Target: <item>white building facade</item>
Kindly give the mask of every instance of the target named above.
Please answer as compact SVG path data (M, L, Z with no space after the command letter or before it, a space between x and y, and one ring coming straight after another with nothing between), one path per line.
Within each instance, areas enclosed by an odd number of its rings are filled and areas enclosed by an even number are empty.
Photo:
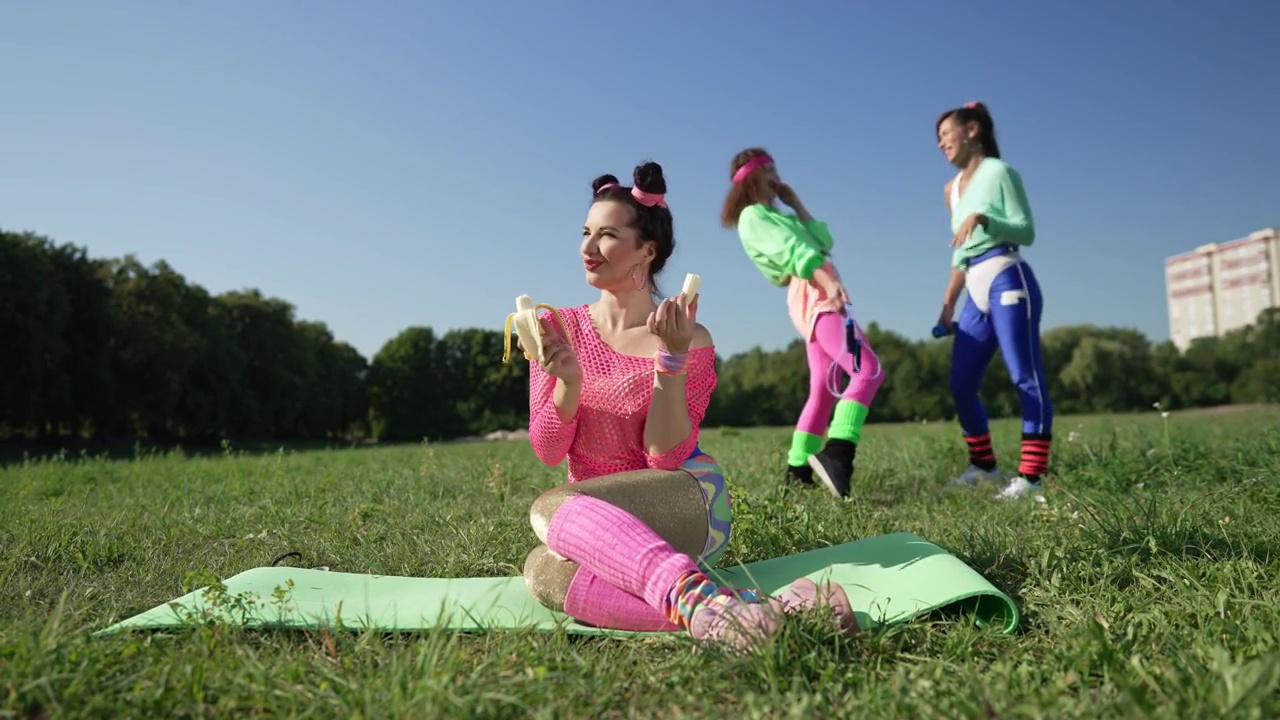
M1191 252L1171 257L1165 260L1166 288L1171 340L1181 350L1185 350L1195 338L1217 336L1253 323L1264 309L1280 306L1280 234L1274 228L1253 232L1248 237L1224 243L1204 245Z

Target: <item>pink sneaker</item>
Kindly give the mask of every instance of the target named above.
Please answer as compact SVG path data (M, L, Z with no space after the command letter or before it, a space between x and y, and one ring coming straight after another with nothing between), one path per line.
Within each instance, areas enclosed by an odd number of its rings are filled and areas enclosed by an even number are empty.
M823 590L812 580L802 577L793 582L787 589L773 599L780 601L786 613L790 614L822 607L828 608L834 613L839 630L853 635L860 631L852 605L844 589L838 583L826 583Z
M749 603L729 596L725 601L709 602L697 610L690 620L689 631L692 637L700 641L725 643L737 652L745 652L766 641L778 630L782 616L774 606L768 603Z

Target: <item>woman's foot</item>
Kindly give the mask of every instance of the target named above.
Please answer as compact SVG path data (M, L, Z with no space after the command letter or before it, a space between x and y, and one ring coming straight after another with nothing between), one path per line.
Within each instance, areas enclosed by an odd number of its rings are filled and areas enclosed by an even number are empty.
M821 588L813 581L807 578L799 578L784 591L773 598L781 603L784 610L787 614L805 611L821 607L828 608L834 613L838 629L842 632L853 634L860 630L852 605L843 587L836 583L827 583Z
M801 466L796 466L788 465L784 475L784 483L788 484L793 483L797 483L805 485L814 485L813 470L808 464Z
M808 462L813 471L813 475L837 498L848 500L850 492L851 482L855 467L856 445L849 441L832 438L828 440L823 450L809 457Z
M783 619L783 615L772 603L749 603L733 597L723 596L705 604L694 613L689 622L689 634L698 641L724 643L736 652L746 652L765 642L775 634Z

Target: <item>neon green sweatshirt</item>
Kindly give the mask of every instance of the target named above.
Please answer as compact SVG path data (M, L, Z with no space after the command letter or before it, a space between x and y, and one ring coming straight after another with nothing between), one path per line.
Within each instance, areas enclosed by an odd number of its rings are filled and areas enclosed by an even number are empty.
M817 269L823 265L833 245L833 239L825 222L815 220L808 223L803 222L793 214L785 214L765 204L757 203L747 207L739 214L737 229L742 245L748 256L769 282L779 286L786 286L792 276L808 281Z
M952 266L964 270L972 259L1000 245L1032 246L1036 235L1031 209L1019 173L1000 158L986 157L974 172L959 200L952 208L951 223L953 235L970 215L977 213L985 214L988 219L987 227L976 226L967 241L953 252Z

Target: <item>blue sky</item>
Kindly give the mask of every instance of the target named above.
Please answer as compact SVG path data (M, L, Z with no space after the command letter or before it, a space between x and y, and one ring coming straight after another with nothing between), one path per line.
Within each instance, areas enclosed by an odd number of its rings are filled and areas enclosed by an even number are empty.
M977 2L630 3L454 1L66 2L0 6L0 228L35 231L87 247L92 255L162 259L213 293L252 286L295 303L300 317L321 320L368 356L408 325L500 328L518 293L561 306L591 301L577 252L592 178L605 171L627 178L637 161L655 158L667 170L679 244L664 281L673 293L690 270L703 276L702 318L724 354L791 341L783 291L769 287L717 221L731 156L746 145L765 145L814 214L828 221L859 319L921 339L935 321L947 274L949 229L941 187L954 174L935 147L932 121L941 110L978 98L992 108L1004 157L1022 172L1038 222L1037 243L1028 253L1046 293L1046 326L1091 322L1136 328L1156 339L1167 339L1163 257L1280 224L1280 4L1137 1Z

